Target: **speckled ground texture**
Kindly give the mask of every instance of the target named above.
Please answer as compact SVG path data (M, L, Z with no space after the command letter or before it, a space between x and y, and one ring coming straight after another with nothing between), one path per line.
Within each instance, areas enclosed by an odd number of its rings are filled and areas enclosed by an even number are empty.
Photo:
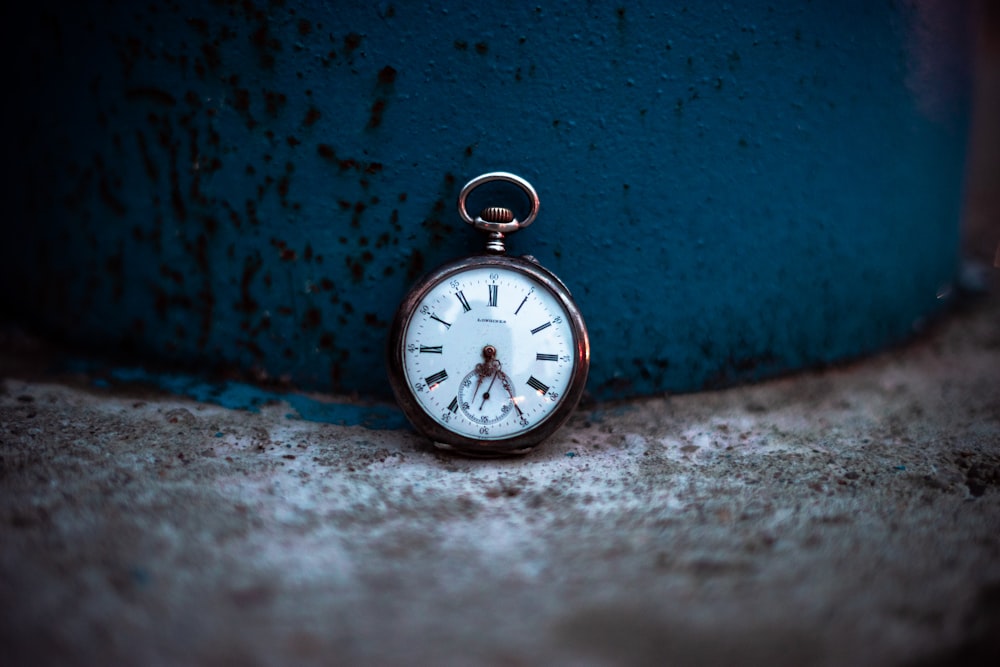
M50 351L8 329L3 339L0 407L0 664L20 664L696 665L890 665L997 664L1000 627L1000 303L995 288L919 334L911 344L853 364L724 391L582 406L567 427L535 454L517 460L470 460L439 453L408 430L372 430L289 419L287 404L268 405L257 414L199 403L135 385L96 386L88 376L53 374Z

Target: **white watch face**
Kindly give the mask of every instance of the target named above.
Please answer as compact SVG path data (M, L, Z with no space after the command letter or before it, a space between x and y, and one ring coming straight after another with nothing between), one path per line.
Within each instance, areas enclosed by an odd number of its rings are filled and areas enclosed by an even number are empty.
M403 368L409 388L426 413L441 426L460 435L479 440L498 440L517 436L541 424L559 405L572 377L575 360L571 319L559 300L533 277L502 265L467 269L451 275L432 287L415 306L402 339Z

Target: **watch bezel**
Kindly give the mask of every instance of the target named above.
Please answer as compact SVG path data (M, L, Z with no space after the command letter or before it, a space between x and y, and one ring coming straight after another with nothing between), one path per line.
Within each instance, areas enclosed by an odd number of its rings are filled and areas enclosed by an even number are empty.
M390 385L400 408L416 430L442 448L473 456L491 456L527 453L550 436L567 421L583 395L589 370L589 338L584 320L568 289L559 278L535 262L515 257L491 255L476 255L449 262L428 273L411 288L397 309L390 331L387 363ZM573 337L574 364L566 389L555 408L530 429L509 438L485 440L468 437L448 429L424 409L407 382L404 367L404 332L418 305L431 289L455 275L470 269L500 267L527 275L550 293L565 310Z

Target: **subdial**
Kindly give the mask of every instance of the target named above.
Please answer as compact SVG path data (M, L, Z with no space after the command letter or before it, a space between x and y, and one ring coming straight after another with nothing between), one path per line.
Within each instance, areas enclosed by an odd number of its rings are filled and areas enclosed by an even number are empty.
M473 423L484 425L496 424L506 419L514 410L513 401L507 391L498 391L500 385L497 381L498 372L493 373L490 377L482 377L475 369L464 377L459 387L458 394L459 407L463 415Z
M480 364L463 378L458 389L458 401L461 412L471 422L482 425L492 425L505 420L516 408L510 392L505 390L505 377L500 368L499 362L488 358L486 363Z

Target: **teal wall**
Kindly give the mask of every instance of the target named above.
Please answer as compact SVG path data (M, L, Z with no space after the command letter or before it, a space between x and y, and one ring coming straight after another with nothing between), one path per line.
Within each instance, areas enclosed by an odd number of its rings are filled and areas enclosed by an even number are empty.
M328 2L142 2L61 3L42 1L4 9L8 79L5 193L10 206L0 257L4 314L46 335L178 365L289 380L302 387L386 395L383 353L389 320L405 289L427 269L481 247L481 240L455 216L454 201L464 181L485 171L510 170L532 181L542 199L539 220L509 242L513 253L531 253L566 281L586 315L593 349L590 392L598 398L701 389L853 357L906 338L920 320L939 310L956 268L964 136L962 103L937 89L927 67L955 55L926 48L928 30L909 3L871 1L743 3L586 2L506 3Z

